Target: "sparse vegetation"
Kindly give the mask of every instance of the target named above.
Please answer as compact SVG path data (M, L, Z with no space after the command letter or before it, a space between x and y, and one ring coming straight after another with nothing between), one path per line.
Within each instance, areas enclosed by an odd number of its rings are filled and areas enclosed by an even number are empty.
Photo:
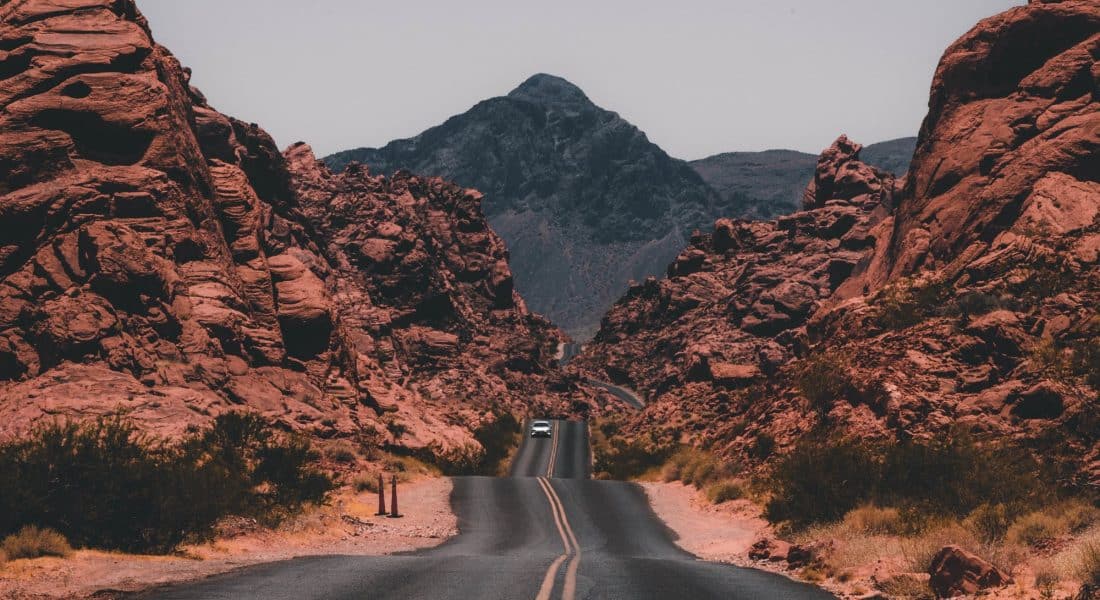
M705 494L708 500L713 504L720 504L725 502L742 498L746 495L743 485L739 480L727 479L710 484L706 489Z
M796 377L796 385L801 394L820 415L824 416L833 406L837 400L845 396L851 388L851 382L845 365L838 356L830 353L814 354L805 359Z
M1027 454L1017 449L999 445L980 446L967 435L955 434L947 441L916 442L910 441L894 444L867 444L856 441L809 438L797 446L776 467L771 479L772 496L765 513L772 522L785 521L796 527L838 520L861 504L870 503L901 508L912 528L920 528L922 519L940 516L963 518L985 503L1027 506L1035 506L1042 488L1038 464Z
M609 479L630 480L658 470L672 455L675 449L672 445L658 440L656 434L651 432L648 436L626 439L618 434L621 426L616 417L598 419L591 424L591 438L594 476L598 479ZM681 478L678 472L676 479Z
M1068 531L1067 523L1062 519L1042 511L1036 511L1025 515L1016 520L1009 528L1005 538L1010 542L1032 547L1036 547L1045 542L1049 542Z
M884 288L876 300L876 321L879 326L888 329L904 329L915 325L931 317L946 314L950 306L948 302L952 295L952 287L946 282L941 280L923 281L917 282L907 278Z
M378 482L378 478L377 474L359 473L351 481L352 488L357 492L362 493L368 492L373 493L377 493L379 489Z
M868 534L897 535L905 533L906 526L901 513L898 509L889 507L883 508L872 505L866 505L850 511L843 519L843 524L850 529Z
M358 453L355 447L350 441L344 440L338 440L325 449L325 455L331 460L338 463L350 464L355 463L358 459Z
M1100 588L1100 541L1084 544L1080 551L1076 573L1084 585L1092 587L1093 589Z
M54 529L80 546L147 552L167 552L186 539L208 536L215 522L227 515L250 516L271 524L299 510L305 503L322 501L332 486L330 478L310 465L317 457L306 440L273 430L257 416L231 412L218 417L210 428L195 432L176 444L142 435L131 422L118 415L85 423L57 423L41 427L27 439L0 445L0 534L11 534L29 524Z
M9 560L47 556L55 556L62 557L67 556L72 552L72 548L64 536L54 530L40 528L33 525L28 525L23 527L16 532L4 538L0 545L1 554Z

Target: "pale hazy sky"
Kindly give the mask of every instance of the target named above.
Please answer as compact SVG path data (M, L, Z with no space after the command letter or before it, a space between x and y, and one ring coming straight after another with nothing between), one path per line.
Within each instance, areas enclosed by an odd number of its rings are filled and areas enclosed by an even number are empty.
M137 0L158 41L194 70L193 82L220 111L262 125L283 146L304 139L321 155L358 146L378 146L396 138L412 136L485 98L505 94L533 73L546 72L564 77L581 87L594 102L625 117L675 157L693 159L724 151L790 148L817 153L843 131L864 144L915 134L926 111L929 83L943 50L978 21L1026 0L616 0L558 0L538 3L515 0Z

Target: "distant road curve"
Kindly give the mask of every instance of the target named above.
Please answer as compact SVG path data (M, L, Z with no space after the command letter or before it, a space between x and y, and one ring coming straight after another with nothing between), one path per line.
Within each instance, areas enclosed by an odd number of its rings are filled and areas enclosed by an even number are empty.
M643 409L646 405L645 400L636 392L628 388L591 378L585 379L589 384L606 390L610 393L629 405L637 409Z

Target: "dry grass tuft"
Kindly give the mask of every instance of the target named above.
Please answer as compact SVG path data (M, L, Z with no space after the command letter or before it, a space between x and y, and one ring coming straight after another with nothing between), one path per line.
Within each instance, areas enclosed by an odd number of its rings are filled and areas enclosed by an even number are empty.
M930 600L934 598L934 594L928 582L922 579L909 574L902 574L879 582L877 586L888 598Z
M909 571L925 573L929 570L933 557L945 546L954 544L966 548L975 548L980 546L979 542L971 532L960 525L952 523L937 527L932 527L920 534L904 539L901 543L902 553Z
M1100 587L1100 542L1092 541L1082 545L1078 554L1078 560L1076 574L1083 584L1095 587Z
M1068 532L1068 524L1064 518L1056 516L1044 511L1037 511L1025 515L1016 520L1009 528L1006 535L1006 540L1011 543L1034 547L1059 537Z
M850 511L843 519L843 525L856 531L871 534L900 535L906 532L906 525L899 510L895 508L881 508L871 505L867 505Z
M0 543L0 547L7 559L13 560L27 558L35 558L43 556L55 556L64 557L71 553L72 549L65 537L53 530L29 525L24 527L14 534L8 536Z
M325 455L331 460L338 463L351 464L357 462L359 454L354 444L347 440L338 440L325 449Z
M367 492L376 493L379 491L378 478L377 474L360 473L351 480L351 485L356 492L362 493Z
M708 486L705 493L708 500L713 504L720 504L732 500L743 498L745 495L745 491L741 481L729 479L713 483Z

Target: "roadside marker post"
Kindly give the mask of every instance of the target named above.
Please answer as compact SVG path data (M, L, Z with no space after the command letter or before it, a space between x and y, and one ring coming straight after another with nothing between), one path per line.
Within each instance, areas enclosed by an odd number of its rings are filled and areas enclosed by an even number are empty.
M384 516L388 514L386 509L385 500L385 488L383 476L380 471L378 474L378 509L377 516Z
M391 483L392 494L391 501L391 512L389 516L391 518L398 518L402 516L399 512L398 508L397 491L397 478L396 474L392 476Z

